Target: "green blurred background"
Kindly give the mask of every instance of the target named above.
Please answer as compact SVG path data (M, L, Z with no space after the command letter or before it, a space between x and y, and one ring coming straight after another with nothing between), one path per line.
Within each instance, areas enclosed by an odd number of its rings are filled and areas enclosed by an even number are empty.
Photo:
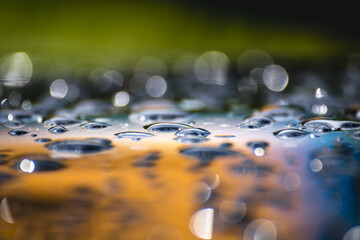
M131 64L141 57L150 55L159 57L166 61L171 61L182 53L188 52L201 53L208 50L219 50L227 54L231 59L235 59L244 51L250 49L261 49L275 56L296 59L326 59L343 57L359 50L358 42L359 38L356 28L356 9L350 6L327 6L317 9L313 6L297 3L287 6L270 3L264 4L257 2L252 4L236 1L205 1L200 0L186 1L163 1L159 0L147 1L113 1L109 0L95 1L44 1L10 0L1 3L0 14L0 56L13 52L24 51L32 56L52 60L63 60L72 64L85 64L95 65L113 62ZM346 17L339 17L341 13L346 13Z

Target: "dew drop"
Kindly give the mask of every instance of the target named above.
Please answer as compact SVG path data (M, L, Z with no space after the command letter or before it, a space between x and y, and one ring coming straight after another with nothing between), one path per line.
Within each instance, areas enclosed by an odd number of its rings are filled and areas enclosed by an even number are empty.
M8 133L9 135L14 136L22 136L29 133L28 131L23 130L19 130L15 129L17 130L10 130Z
M297 139L304 137L311 133L302 130L296 129L281 129L283 130L279 130L273 133L276 137L284 140Z
M56 126L49 128L48 131L53 134L62 134L69 131L67 128L60 126Z

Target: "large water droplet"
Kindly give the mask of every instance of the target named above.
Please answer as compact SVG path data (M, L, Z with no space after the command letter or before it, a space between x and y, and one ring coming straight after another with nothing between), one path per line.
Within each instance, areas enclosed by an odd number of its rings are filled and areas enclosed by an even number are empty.
M110 124L102 123L92 122L91 122L81 125L81 129L82 128L86 130L98 130L106 128L111 126Z
M180 138L190 138L188 137L197 138L204 138L211 134L210 133L210 132L204 129L200 128L185 128L187 129L183 129L175 133L176 136Z
M125 132L121 132L114 134L117 138L121 139L122 138L126 138L134 140L132 141L137 141L141 140L141 138L151 137L155 136L153 134L145 132L131 131L127 131Z
M283 130L279 130L273 133L274 135L275 136L279 138L284 140L297 139L304 137L309 134L311 133L302 130L296 129L281 129Z
M14 136L22 136L29 133L28 131L15 129L14 130L10 130L8 133L9 135Z
M62 134L69 131L67 128L60 126L54 126L56 127L52 127L48 129L49 132L53 134Z
M184 129L188 128L192 128L191 126L184 124L177 123L173 123L169 122L170 123L162 122L160 123L155 123L144 126L144 129L148 130L148 131L156 133L168 133L177 132Z
M180 150L180 153L189 156L195 157L200 160L206 162L211 161L216 158L221 157L230 156L239 154L240 153L225 148L211 147L191 147Z
M103 142L97 140L89 139L86 139L82 140L62 140L53 142L46 145L46 148L55 153L59 153L80 154L90 154L99 152L107 150L112 148L113 146L109 144L107 139Z

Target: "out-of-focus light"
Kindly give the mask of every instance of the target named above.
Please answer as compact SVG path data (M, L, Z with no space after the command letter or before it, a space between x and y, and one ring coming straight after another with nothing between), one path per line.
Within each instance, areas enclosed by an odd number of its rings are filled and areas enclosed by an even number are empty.
M356 226L356 227L351 228L345 235L343 239L344 240L359 240L360 238L360 226Z
M206 183L200 182L196 182L198 183L194 183L190 188L190 199L197 203L204 203L209 200L209 199L211 195L211 189Z
M32 173L35 169L35 165L34 161L28 159L24 159L21 161L19 166L21 171L28 173Z
M160 76L152 76L147 80L145 88L148 95L152 97L162 97L165 93L167 89L167 84L165 80L165 79Z
M24 52L18 52L12 54L5 59L1 65L0 70L0 82L3 82L4 85L10 87L21 87L26 85L30 80L32 76L33 71L33 67L32 62L29 56Z
M310 163L310 169L314 172L318 172L322 170L323 166L322 161L318 159L313 159Z
M9 104L14 107L16 107L20 104L21 100L22 97L20 93L16 91L12 91L9 95L8 100L9 100Z
M116 93L113 99L113 105L116 107L122 107L126 106L129 102L130 101L130 97L128 93L125 91L121 91Z
M26 99L28 100L24 100L21 105L22 109L26 111L26 110L30 110L32 108L32 104L30 100Z
M13 121L14 119L14 117L12 113L9 113L8 116L8 121Z
M272 221L264 219L259 219L250 223L246 228L244 232L244 240L264 240L262 239L271 240L276 240L278 235L276 226Z
M325 97L327 96L327 92L323 89L321 88L317 88L315 93L315 97L316 99L320 99Z
M68 85L64 79L58 79L54 81L53 81L50 87L50 93L52 97L57 99L61 99L65 98L68 92Z
M69 84L68 87L68 92L66 96L66 100L69 102L74 102L79 99L80 95L80 91L79 87L75 84Z
M227 56L223 53L218 51L211 51L205 53L198 58L195 62L194 67L194 72L199 81L205 84L210 84L225 85L227 78L227 73L229 64L229 60Z
M278 65L268 65L264 70L263 75L263 79L264 83L268 89L272 90L270 91L280 92L284 90L288 84L289 78L287 73L285 69Z
M213 224L214 216L214 209L212 208L204 208L194 213L190 220L189 227L192 233L197 237L201 239L212 239Z
M285 188L289 191L295 191L299 189L301 185L301 180L298 174L294 173L289 173L285 176L284 180L284 184Z
M312 107L312 112L317 115L325 115L327 113L328 109L326 105L324 104L319 104L321 105L315 104Z
M229 223L237 223L241 221L245 216L246 212L246 207L245 203L241 202L233 201L223 201L220 205L219 210L219 214L222 220Z
M12 224L14 223L14 219L13 218L9 207L7 197L3 198L0 204L0 214L3 220L8 223Z
M258 147L253 150L255 151L253 151L255 156L264 156L265 155L265 151L264 148Z

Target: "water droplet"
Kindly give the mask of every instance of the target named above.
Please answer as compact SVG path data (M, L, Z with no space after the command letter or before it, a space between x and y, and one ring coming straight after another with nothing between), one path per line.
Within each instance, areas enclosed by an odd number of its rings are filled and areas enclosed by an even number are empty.
M113 147L111 144L107 144L109 140L105 139L107 141L101 141L90 139L86 139L84 140L65 140L55 141L46 145L46 148L55 153L59 153L80 154L89 154L96 153L110 149Z
M98 130L106 128L112 125L104 123L90 122L88 122L90 123L86 123L82 125L81 124L81 128L85 129L86 130Z
M244 160L242 164L231 165L229 168L229 172L237 175L244 176L248 174L261 177L266 175L272 172L273 170L271 166L265 165L259 165L255 164L255 162L249 159L245 160Z
M309 134L311 133L302 130L296 129L281 129L283 130L279 130L273 133L274 135L275 136L279 138L284 140L297 139L304 137Z
M332 128L326 125L322 125L317 127L313 130L317 133L320 134L326 134L332 132Z
M51 141L51 139L47 138L37 138L39 139L35 139L34 141L40 143L46 143Z
M204 138L211 134L210 133L210 132L204 129L200 128L185 128L187 129L183 129L175 133L176 136L180 138L190 138L188 137L195 138Z
M151 167L155 166L155 162L160 159L160 153L156 152L152 152L154 153L149 153L148 155L141 159L137 161L133 164L133 166L140 167Z
M59 170L65 168L65 165L61 164L61 163L49 160L35 159L28 159L26 158L16 163L13 167L19 171L27 173L39 172L43 172Z
M131 131L127 131L125 132L121 132L114 134L117 138L121 139L122 138L126 138L134 140L132 141L137 141L141 140L141 138L151 137L155 136L153 134L145 132Z
M48 120L47 120L43 123L45 127L46 126L51 126L49 127L56 126L68 126L72 125L79 124L82 122L81 120L65 118L61 117L55 117Z
M249 123L257 125L269 125L273 123L275 121L268 117L256 117L252 116L248 118L243 119L243 123Z
M31 137L37 137L37 134L31 134Z
M56 126L49 128L48 131L53 134L62 134L69 131L67 128L60 126Z
M193 128L190 126L185 124L175 123L167 122L169 123L163 122L159 122L161 123L155 123L144 126L144 130L145 129L148 131L156 133L168 133L177 132L184 129L189 128Z
M4 183L5 182L13 179L14 177L14 176L6 172L1 172L0 170L0 184Z
M180 153L189 156L194 157L202 161L207 162L219 157L223 157L235 155L239 154L240 153L225 148L209 147L191 147L180 150Z
M28 131L23 130L19 130L15 129L17 130L13 129L15 130L10 130L8 133L9 135L14 136L22 136L29 133Z

